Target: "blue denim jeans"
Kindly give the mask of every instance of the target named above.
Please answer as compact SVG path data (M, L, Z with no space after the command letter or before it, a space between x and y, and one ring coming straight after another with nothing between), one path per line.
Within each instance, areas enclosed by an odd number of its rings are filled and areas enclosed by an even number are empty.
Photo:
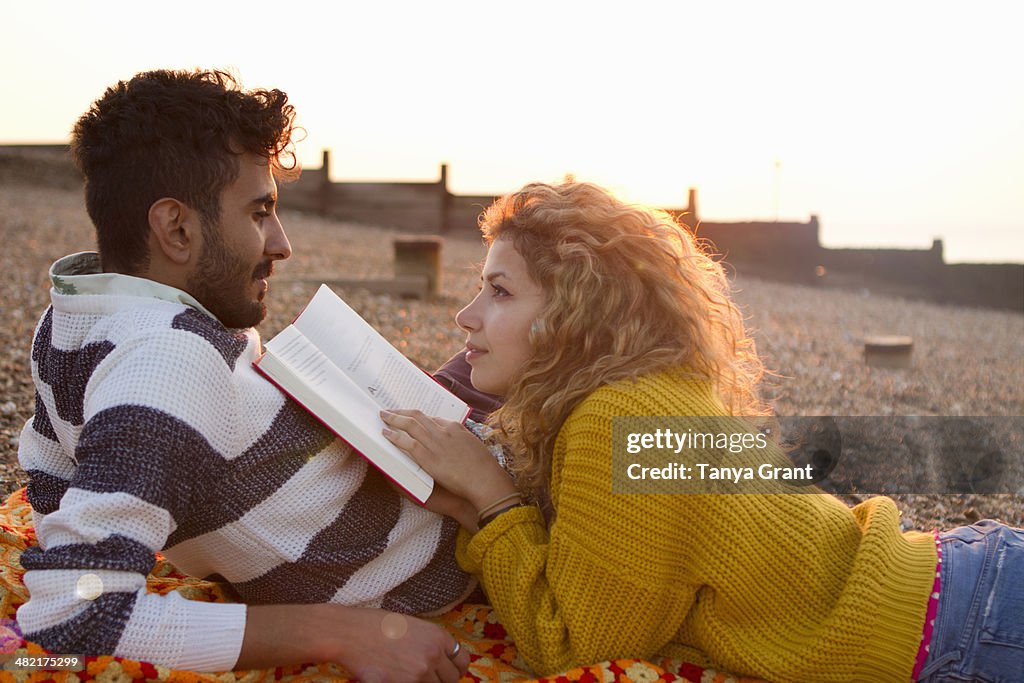
M918 680L933 683L943 681L980 681L992 683L1021 683L1024 679L1024 532L987 519L976 524L941 533L942 557L940 598L928 657Z

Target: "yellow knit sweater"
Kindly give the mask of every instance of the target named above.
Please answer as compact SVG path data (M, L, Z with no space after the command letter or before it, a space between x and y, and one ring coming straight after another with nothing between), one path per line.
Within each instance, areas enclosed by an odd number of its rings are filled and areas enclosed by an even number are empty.
M824 494L724 495L611 494L611 417L631 415L723 415L723 407L708 384L665 372L597 389L576 408L560 430L553 455L551 495L556 517L548 529L536 508L516 508L501 515L476 535L461 534L458 555L463 566L478 576L524 659L539 675L612 658L664 655L774 681L909 681L937 561L931 535L900 531L898 510L889 498L874 498L850 510L840 500Z

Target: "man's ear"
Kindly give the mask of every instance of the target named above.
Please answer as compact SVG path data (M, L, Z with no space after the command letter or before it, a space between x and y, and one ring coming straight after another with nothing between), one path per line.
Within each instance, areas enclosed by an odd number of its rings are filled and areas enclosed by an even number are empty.
M197 220L197 214L179 200L166 197L154 202L149 209L148 220L151 234L166 259L177 265L186 265L195 254L200 245L199 234L200 226Z

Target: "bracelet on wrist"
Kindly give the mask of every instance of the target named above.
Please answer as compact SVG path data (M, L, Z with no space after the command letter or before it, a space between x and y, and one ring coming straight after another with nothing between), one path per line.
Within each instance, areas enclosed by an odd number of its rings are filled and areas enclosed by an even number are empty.
M512 509L520 507L527 507L524 503L520 501L501 508L485 516L481 516L478 523L478 531L481 530L491 522L504 513Z
M518 503L522 503L522 494L518 492L514 492L498 499L480 509L478 515L478 520L481 520L502 507L513 501Z

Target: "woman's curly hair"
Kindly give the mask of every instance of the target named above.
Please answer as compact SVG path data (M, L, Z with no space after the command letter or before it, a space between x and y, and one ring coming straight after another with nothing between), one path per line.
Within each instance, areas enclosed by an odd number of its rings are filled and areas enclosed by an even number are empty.
M277 173L292 171L296 165L292 142L295 112L285 93L278 89L243 91L237 81L227 72L156 70L139 74L108 89L73 126L71 154L86 180L86 208L95 226L104 270L133 274L145 268L148 261L148 210L158 198L174 197L198 211L209 225L219 223L221 191L239 176L239 155L246 153L264 157Z
M731 415L760 415L768 412L756 393L764 368L745 329L740 311L732 301L723 268L667 212L625 203L594 184L569 182L558 185L535 183L496 201L479 219L486 243L508 239L525 261L530 275L545 291L546 303L529 336L535 353L511 382L504 405L492 415L491 422L514 452L513 466L521 489L536 494L547 487L554 443L561 426L577 405L600 386L669 368L679 368L692 376L711 380Z

